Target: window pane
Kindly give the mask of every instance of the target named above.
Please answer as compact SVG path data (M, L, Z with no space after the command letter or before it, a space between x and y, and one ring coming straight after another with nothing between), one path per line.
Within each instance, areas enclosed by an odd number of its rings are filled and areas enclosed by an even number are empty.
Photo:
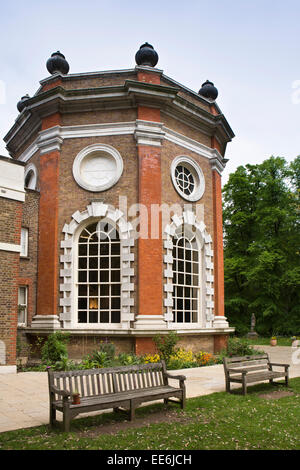
M89 269L98 269L98 257L90 257L89 260Z
M27 257L28 255L28 229L26 228L21 228L21 249L20 256Z
M100 314L100 323L109 323L109 312L107 312L101 311Z
M97 297L98 295L98 285L89 285L89 296L92 297Z
M91 271L90 269L89 274L89 282L96 283L98 282L98 271Z
M78 308L81 309L86 309L87 307L87 298L79 298L78 301Z
M111 321L113 323L120 323L120 312L112 312Z
M19 287L19 298L18 302L20 306L21 303L21 305L25 305L26 301L26 288L24 287Z
M89 323L98 323L98 311L91 311L90 309L89 314Z
M78 322L81 323L87 323L87 312L85 311L79 311L78 314Z

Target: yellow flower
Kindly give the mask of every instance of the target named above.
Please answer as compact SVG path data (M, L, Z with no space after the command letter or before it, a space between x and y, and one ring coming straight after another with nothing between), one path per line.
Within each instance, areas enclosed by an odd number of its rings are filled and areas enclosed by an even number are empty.
M150 355L152 354L148 354L144 356L144 363L155 363L160 361L160 356L158 354Z

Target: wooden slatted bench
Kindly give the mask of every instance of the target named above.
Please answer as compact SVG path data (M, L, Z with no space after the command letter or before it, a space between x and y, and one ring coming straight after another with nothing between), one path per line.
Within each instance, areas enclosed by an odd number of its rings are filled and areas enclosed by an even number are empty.
M162 399L167 403L171 397L179 399L176 403L180 403L182 410L185 406L186 395L185 388L185 376L174 376L166 372L165 361L157 363L85 370L57 371L48 370L49 397L50 411L50 425L53 426L56 420L56 411L63 412L63 429L69 432L71 419L81 413L112 408L116 411L124 407L129 413L130 420L134 419L135 407L144 402ZM72 404L72 395L76 389L80 394L80 405ZM179 388L170 386L167 382L169 378L179 380Z
M289 370L288 372L289 365L287 364L270 363L268 354L264 354L256 356L232 357L230 358L227 357L223 358L223 362L225 375L226 391L230 393L230 383L241 383L244 396L247 392L247 386L249 383L260 382L268 380L272 384L274 378L285 377L285 385L288 386ZM273 366L283 367L285 371L274 371Z

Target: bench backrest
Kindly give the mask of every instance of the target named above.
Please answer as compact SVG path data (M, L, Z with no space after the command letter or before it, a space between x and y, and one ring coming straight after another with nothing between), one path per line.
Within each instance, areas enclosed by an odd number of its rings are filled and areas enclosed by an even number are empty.
M251 372L262 370L269 370L269 358L268 354L262 354L255 356L231 357L227 357L223 358L223 363L225 372L227 372L228 368L232 369L247 370ZM235 373L232 370L231 373ZM239 373L241 372L236 372Z
M109 394L140 389L160 387L166 384L166 380L165 375L166 369L164 361L156 363L128 366L123 366L111 368L104 368L84 370L58 371L48 371L49 385L54 385L59 389L68 391L71 395L75 390L79 392L82 398L83 397Z

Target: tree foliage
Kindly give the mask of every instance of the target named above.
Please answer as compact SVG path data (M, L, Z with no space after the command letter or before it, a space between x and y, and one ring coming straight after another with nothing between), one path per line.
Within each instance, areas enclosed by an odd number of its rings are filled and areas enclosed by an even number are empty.
M241 166L231 175L223 190L224 202L224 254L226 315L240 334L249 331L252 312L256 317L256 331L262 334L300 334L300 159L299 155L290 165L282 158L272 156L261 164Z

